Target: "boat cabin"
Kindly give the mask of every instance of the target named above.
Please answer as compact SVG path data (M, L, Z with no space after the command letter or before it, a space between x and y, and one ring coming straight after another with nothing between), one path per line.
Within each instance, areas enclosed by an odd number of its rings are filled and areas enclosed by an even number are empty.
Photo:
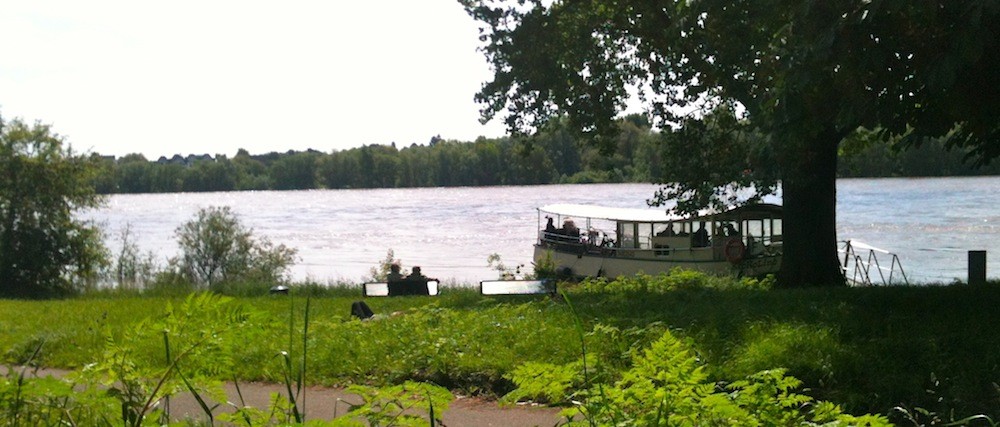
M671 215L661 210L611 208L587 205L557 204L539 208L539 240L537 246L563 252L624 258L655 259L678 261L726 261L735 264L748 258L779 254L782 231L781 206L770 204L757 204L740 207L719 213L702 213L690 216Z

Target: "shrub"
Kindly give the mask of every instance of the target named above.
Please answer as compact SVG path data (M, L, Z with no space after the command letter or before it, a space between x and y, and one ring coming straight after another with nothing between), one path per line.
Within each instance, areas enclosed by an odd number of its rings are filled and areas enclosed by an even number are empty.
M287 269L295 260L296 250L282 245L275 246L266 238L255 239L251 230L244 227L229 207L211 207L199 210L195 219L184 224L175 231L182 253L180 257L172 260L171 264L187 279L196 285L213 289L220 283L228 282L273 283L283 280Z
M566 415L579 416L567 425L712 425L767 426L771 425L798 426L832 425L885 426L891 425L885 417L874 415L854 416L846 414L835 404L816 400L811 397L794 392L802 385L800 381L785 374L784 370L766 370L751 375L724 388L709 382L704 366L691 348L668 331L658 340L635 357L632 367L614 384L595 384L582 394L585 402L568 411Z
M510 404L525 400L531 400L539 403L562 404L568 402L573 390L583 386L582 363L578 362L562 365L539 362L527 362L515 368L510 374L504 376L515 384L517 388L503 397L500 402Z
M126 290L138 290L153 282L159 272L155 259L155 255L151 250L145 253L141 252L136 242L136 237L130 225L127 224L120 232L119 237L122 247L111 262L111 268L106 271L104 275L106 279L116 284L119 289Z
M627 293L642 292L661 293L680 290L711 289L725 290L729 289L763 290L770 289L775 281L772 275L764 278L755 278L751 277L737 278L730 276L717 276L698 271L679 268L672 268L669 273L663 273L656 275L650 275L641 273L629 276L622 276L612 279L598 277L594 278L588 278L581 282L579 290L586 292L605 293Z

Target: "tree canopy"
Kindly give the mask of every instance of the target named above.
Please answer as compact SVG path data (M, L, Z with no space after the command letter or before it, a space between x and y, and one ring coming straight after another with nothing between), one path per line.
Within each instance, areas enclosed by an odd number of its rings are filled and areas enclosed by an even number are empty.
M694 151L676 151L678 156L703 156L708 162L689 161L665 195L709 204L727 195L717 188L733 184L771 193L779 180L785 209L784 254L778 283L784 286L843 284L836 255L835 184L840 142L862 128L877 133L878 139L903 138L904 145L919 145L926 137L949 136L949 144L968 149L974 162L985 163L1000 154L1000 70L995 52L1000 51L1000 2L993 0L897 2L883 0L818 2L805 0L700 0L696 1L570 0L565 1L459 0L481 25L483 51L495 74L477 95L485 121L502 114L513 132L533 132L556 116L566 115L576 128L600 142L615 132L614 119L625 107L632 92L636 92L656 124L666 129L664 140L669 144L685 144ZM761 162L773 162L775 174L754 174Z
M18 119L5 122L0 118L0 295L7 297L43 297L66 292L93 281L106 258L100 232L96 226L72 217L76 210L98 206L102 199L95 193L91 182L92 166L86 158L74 155L70 148L64 148L62 139L43 124L29 125Z

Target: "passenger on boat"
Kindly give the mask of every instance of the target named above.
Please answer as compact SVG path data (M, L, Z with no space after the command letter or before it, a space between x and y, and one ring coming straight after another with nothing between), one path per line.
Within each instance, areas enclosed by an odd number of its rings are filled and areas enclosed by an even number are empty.
M673 228L673 224L667 224L666 228L665 228L657 233L656 236L660 237L664 237L664 236L668 237L675 236L676 234Z
M699 228L692 237L692 247L707 247L709 244L709 236L708 232L705 227L705 222L700 222Z
M572 219L566 219L563 224L563 230L565 235L567 236L579 238L580 234L580 230L577 227Z
M735 237L740 236L738 232L733 225L734 224L728 223L730 224L726 224L725 228L726 232L726 236L731 237Z
M553 218L549 216L546 216L547 220L547 224L545 230L546 233L555 233L557 230L554 226Z

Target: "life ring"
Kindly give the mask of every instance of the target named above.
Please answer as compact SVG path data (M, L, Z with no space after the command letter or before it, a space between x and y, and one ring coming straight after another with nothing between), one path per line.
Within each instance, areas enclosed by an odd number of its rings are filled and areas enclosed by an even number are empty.
M739 239L734 238L727 241L724 248L724 253L727 260L728 261L733 264L739 264L744 259L746 252L746 248L743 242Z

